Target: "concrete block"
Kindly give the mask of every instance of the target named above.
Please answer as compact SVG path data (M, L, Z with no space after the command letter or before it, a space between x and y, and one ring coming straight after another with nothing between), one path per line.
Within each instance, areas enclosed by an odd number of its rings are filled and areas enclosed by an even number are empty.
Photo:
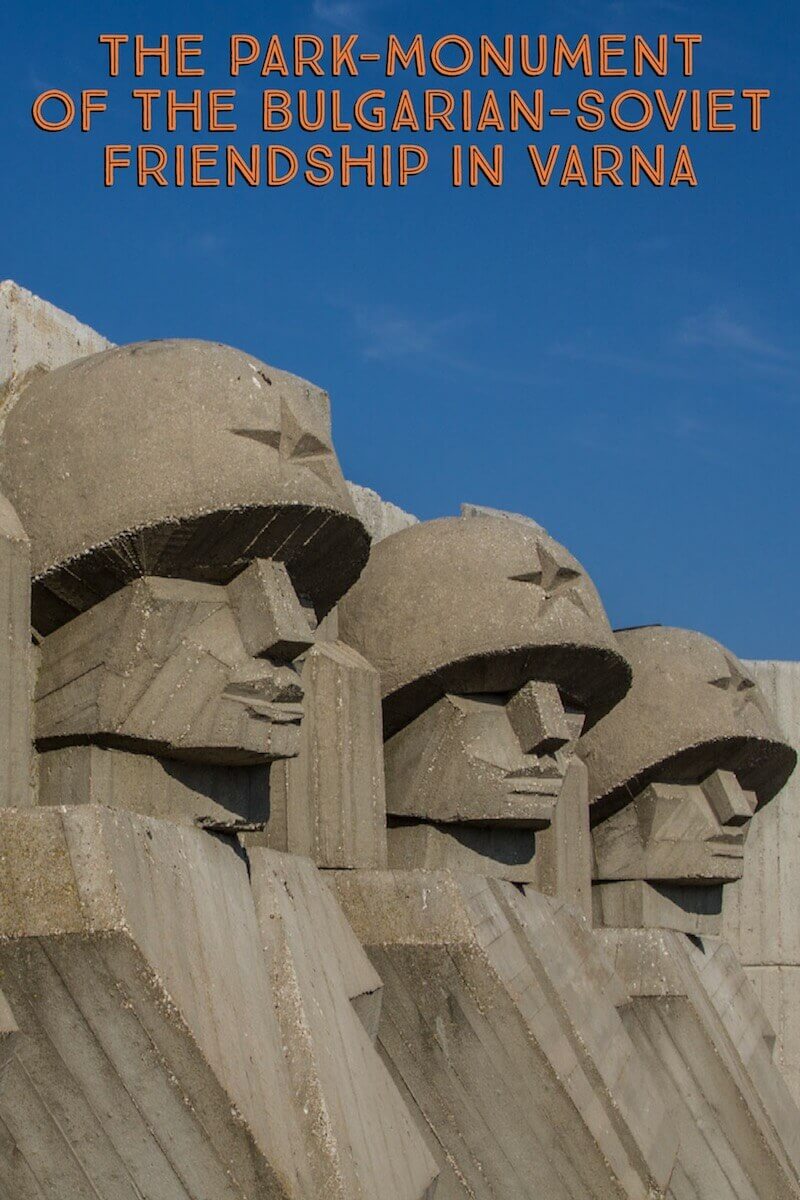
M643 880L628 880L619 882L596 882L592 888L593 916L595 926L626 928L662 928L676 930L693 935L719 935L722 922L722 888L658 884L650 884Z
M48 371L83 357L108 349L112 344L100 334L53 305L41 299L11 280L0 281L0 405L26 379L34 373Z
M230 847L199 832L122 813L84 806L75 809L6 811L0 815L4 852L0 865L0 963L4 990L21 1032L16 1052L4 1073L0 1101L0 1187L8 1197L27 1196L27 1177L35 1178L46 1200L70 1200L99 1195L131 1200L144 1196L228 1200L260 1195L313 1195L306 1155L312 1143L290 1098L292 1094L265 970L246 866Z
M773 801L755 813L744 849L744 872L740 883L726 889L724 915L724 934L745 966L781 965L800 966L800 775L797 769ZM746 667L752 672L773 712L780 731L790 745L800 752L800 662L747 662Z
M235 613L245 648L251 656L268 658L289 663L310 647L315 639L284 565L275 561L255 560L228 585L228 594Z
M776 1037L774 1060L780 1068L795 1103L800 1106L800 966L746 966L745 973L759 1000Z
M551 825L537 836L537 850L539 869L537 886L544 894L555 897L571 905L590 922L592 915L591 880L592 846L589 819L587 770L580 760L569 757L562 785L555 807Z
M525 753L543 755L553 754L571 740L570 731L558 690L554 684L537 681L529 681L510 698L506 706L510 722Z
M625 994L586 923L565 904L496 880L447 872L343 872L332 875L347 916L384 983L378 1045L406 1099L410 1099L441 1165L441 1195L481 1200L503 1196L581 1200L592 1197L645 1197L662 1194L672 1171L677 1144L664 1110L616 1011Z
M394 816L426 819L433 822L490 823L512 827L540 829L550 823L563 780L563 766L551 759L543 762L524 752L510 721L506 705L492 697L451 695L446 695L387 741L384 749L387 784L387 811Z
M772 802L755 813L744 848L744 869L741 881L725 889L723 913L723 933L745 967L748 977L758 984L758 991L774 1024L777 1039L776 1058L797 1101L800 1097L800 958L800 772L796 770ZM745 664L768 701L782 735L795 750L800 751L800 662L749 661Z
M251 880L262 943L270 963L276 998L276 1010L296 1102L307 1112L327 1158L319 1163L318 1188L320 1194L381 1200L387 1196L425 1197L439 1172L352 1002L352 996L380 993L381 982L345 919L334 895L310 861L264 849L254 849L250 854Z
M30 593L31 553L29 541L10 503L0 495L0 808L24 806L33 802L31 771L32 765L31 722L33 661L30 621Z
M738 817L733 825L723 826L716 816L701 786L696 783L650 783L640 792L635 792L624 807L594 826L592 834L596 878L602 880L644 879L655 883L688 881L713 887L735 881L741 877L746 831Z
M305 658L301 678L304 695L304 715L300 733L300 751L294 761L274 765L270 778L270 817L263 840L256 835L251 841L263 841L271 847L310 857L318 866L332 868L381 867L386 865L386 817L379 679L376 671L357 652L340 642L316 644Z
M441 824L419 822L390 825L387 831L389 867L398 870L422 869L433 870L446 869L473 873L518 883L538 883L540 862L536 850L538 834L531 829L510 829L499 826L464 825L455 823Z
M308 864L257 861L253 889L244 857L233 841L144 816L87 806L0 812L0 966L4 993L20 1033L0 1076L0 1194L15 1198L141 1200L267 1200L421 1199L429 1193L435 1170L350 1003L349 995L375 989L375 979L330 895Z
M647 1063L650 1076L667 1106L681 1142L669 1196L707 1200L739 1200L743 1197L796 1197L800 1188L800 1117L774 1059L775 1034L731 949L715 938L690 938L672 931L608 930L597 934L629 992L629 1003L622 1008L625 1026Z
M406 512L393 503L383 500L374 490L348 481L347 487L360 519L368 531L373 542L377 542L390 535L419 522L418 518Z
M40 754L38 761L39 786L38 804L44 806L90 804L125 810L213 830L232 832L263 828L269 816L269 767L224 765L187 762L89 745L64 746Z
M721 824L733 826L738 825L749 825L756 807L756 798L753 792L744 791L733 771L716 770L701 783L702 789Z

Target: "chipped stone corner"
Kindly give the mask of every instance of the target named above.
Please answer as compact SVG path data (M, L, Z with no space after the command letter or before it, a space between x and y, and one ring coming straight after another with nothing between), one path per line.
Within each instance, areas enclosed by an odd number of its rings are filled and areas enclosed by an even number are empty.
M8 278L0 283L0 406L5 405L24 380L37 371L48 371L80 358L111 348L113 344L101 334L54 305L40 298Z

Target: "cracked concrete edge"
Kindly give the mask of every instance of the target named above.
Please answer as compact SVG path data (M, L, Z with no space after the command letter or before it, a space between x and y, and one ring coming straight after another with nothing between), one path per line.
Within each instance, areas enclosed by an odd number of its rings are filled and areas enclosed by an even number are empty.
M20 384L34 372L51 370L80 358L109 349L113 344L101 334L79 321L73 316L32 293L12 280L0 281L0 404L4 404L17 391Z
M368 530L373 544L390 535L418 523L418 518L406 512L398 506L384 499L373 489L348 481L347 486L359 517Z

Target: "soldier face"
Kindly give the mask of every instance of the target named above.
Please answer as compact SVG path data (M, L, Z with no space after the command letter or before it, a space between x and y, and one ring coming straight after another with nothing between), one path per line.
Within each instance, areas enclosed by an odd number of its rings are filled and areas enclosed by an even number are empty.
M583 721L579 713L567 712L555 684L531 681L513 695L446 695L385 744L388 813L430 821L541 829L549 825L563 782L565 771Z
M314 641L308 620L282 564L256 561L227 587L172 579L144 578L128 586L44 639L36 703L36 736L41 749L82 741L213 763L259 763L297 754L303 692L294 660Z
M595 862L595 877L600 880L645 880L652 883L679 882L709 885L729 883L742 876L744 844L749 824L756 807L756 794L743 789L733 772L717 770L697 784L652 783L641 791L624 809L597 825L592 833Z

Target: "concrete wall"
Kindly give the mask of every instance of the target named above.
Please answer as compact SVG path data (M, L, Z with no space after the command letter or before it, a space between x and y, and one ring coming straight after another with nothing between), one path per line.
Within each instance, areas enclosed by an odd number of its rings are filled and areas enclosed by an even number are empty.
M17 383L29 373L36 370L51 370L76 359L105 350L112 344L101 335L60 309L34 295L11 280L0 281L0 403L4 402Z
M737 953L762 1002L777 1037L776 1056L796 1100L800 1100L800 766L779 795L755 816L746 842L744 877L740 883L726 888L723 921L724 935ZM800 752L800 662L750 662L746 663L775 710L783 735Z

